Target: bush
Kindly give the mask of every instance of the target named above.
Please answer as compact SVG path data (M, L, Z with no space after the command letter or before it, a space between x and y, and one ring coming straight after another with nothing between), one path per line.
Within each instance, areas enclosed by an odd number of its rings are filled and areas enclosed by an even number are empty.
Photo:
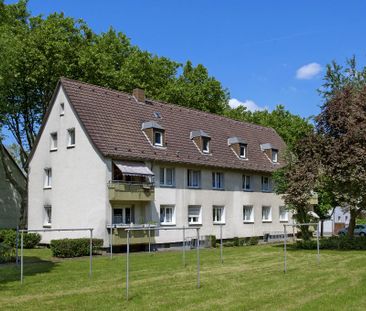
M5 230L0 230L0 243L4 243L10 247L15 248L16 244L16 231L12 229L3 229ZM26 248L33 248L39 243L41 239L41 235L37 233L24 233L23 236L23 247ZM20 248L21 238L21 234L19 234L18 248Z
M0 263L5 263L15 261L15 259L14 248L4 243L0 243Z
M89 255L90 239L88 238L81 238L77 239L67 239L51 240L50 246L52 253L54 257L68 258L75 257L85 256ZM101 248L103 244L103 239L93 239L92 243L93 245L93 253Z
M355 237L351 238L347 237L341 237L335 236L333 237L320 239L319 244L319 249L342 250L366 250L366 237ZM317 244L316 240L306 240L308 241L302 240L304 241L297 241L295 247L299 249L317 249Z
M255 237L250 237L247 245L258 245L259 241L259 237L257 237L253 236Z
M227 242L223 242L223 246L226 247L231 247L235 246L234 243L235 242L229 241L225 241Z
M211 247L214 247L215 248L217 243L216 236L214 235L210 235L209 238Z

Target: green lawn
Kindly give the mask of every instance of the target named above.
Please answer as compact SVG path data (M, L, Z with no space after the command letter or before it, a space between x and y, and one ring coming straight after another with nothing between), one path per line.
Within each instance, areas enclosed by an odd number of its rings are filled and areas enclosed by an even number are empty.
M125 277L126 255L120 255L113 258L98 256L93 260L93 277L89 280L88 273L89 265L88 258L61 260L53 259L48 249L25 250L25 277L23 286L19 281L19 269L12 265L0 266L0 310L121 310L125 309L138 310L364 310L366 306L366 253L361 251L321 251L321 263L316 265L316 257L314 251L288 251L288 274L283 274L283 252L281 247L271 246L224 248L224 265L219 262L219 249L201 250L201 289L196 289L196 254L194 250L187 253L187 268L182 267L182 257L180 252L161 252L150 255L146 253L135 253L131 254L130 291L130 301L125 301Z

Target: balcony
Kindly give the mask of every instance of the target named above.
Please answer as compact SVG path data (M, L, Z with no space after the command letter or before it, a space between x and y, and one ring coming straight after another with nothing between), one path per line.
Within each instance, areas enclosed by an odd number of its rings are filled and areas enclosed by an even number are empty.
M148 202L154 200L154 184L150 182L143 183L139 182L114 181L108 182L109 196L109 201L137 201Z

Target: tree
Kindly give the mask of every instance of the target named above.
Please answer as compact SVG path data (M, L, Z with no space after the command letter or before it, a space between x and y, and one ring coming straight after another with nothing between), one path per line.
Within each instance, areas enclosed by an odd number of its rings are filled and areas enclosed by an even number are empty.
M225 113L227 116L238 120L245 121L265 126L274 128L283 139L287 145L289 149L292 149L297 141L303 138L313 131L313 126L310 122L310 118L303 118L293 114L286 110L284 106L278 105L275 110L270 112L267 110L250 112L245 107L241 106L234 109L228 109Z
M72 78L123 91L130 92L137 87L145 89L148 97L221 114L228 106L228 93L216 79L208 74L207 69L202 65L193 66L190 61L183 65L164 57L159 57L132 45L125 35L112 29L99 35L95 34L82 20L78 20L56 13L44 18L40 16L31 17L27 9L27 1L21 1L15 4L5 5L3 0L0 0L0 67L0 114L5 116L3 123L11 132L20 148L20 158L24 168L30 151L33 147L35 139L57 82L61 76Z

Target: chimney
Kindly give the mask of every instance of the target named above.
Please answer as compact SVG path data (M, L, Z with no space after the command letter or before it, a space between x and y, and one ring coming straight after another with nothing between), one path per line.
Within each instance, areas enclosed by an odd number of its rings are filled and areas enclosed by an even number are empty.
M136 89L133 89L133 95L138 102L146 103L145 102L145 95L144 90L138 88L134 88Z

